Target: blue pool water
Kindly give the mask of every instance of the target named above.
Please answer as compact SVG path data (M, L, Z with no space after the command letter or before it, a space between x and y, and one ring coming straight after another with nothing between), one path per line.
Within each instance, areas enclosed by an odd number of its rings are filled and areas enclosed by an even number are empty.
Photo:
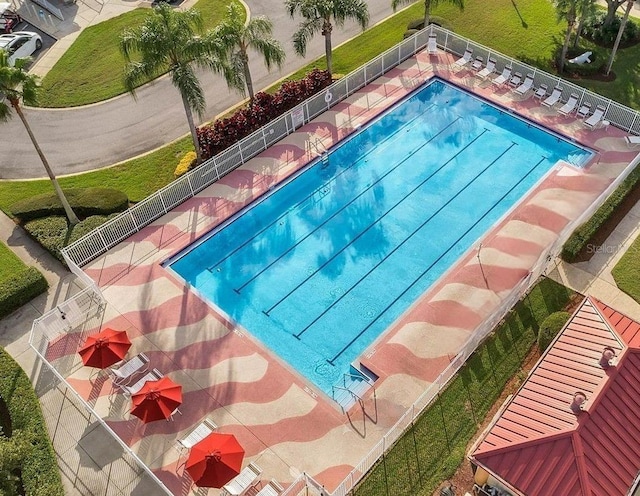
M327 161L317 161L286 183L262 197L169 262L173 270L329 396L333 385L340 384L351 363L538 181L561 159L581 167L591 158L591 152L540 129L445 82L435 79L331 151Z

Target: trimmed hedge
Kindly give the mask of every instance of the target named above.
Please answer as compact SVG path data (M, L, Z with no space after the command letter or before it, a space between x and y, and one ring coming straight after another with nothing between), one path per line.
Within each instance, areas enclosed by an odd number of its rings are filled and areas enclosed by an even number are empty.
M30 496L65 496L52 444L49 438L38 398L27 375L20 367L4 350L0 348L0 394L7 404L12 423L12 437L2 442L13 442L21 448L22 458L20 465L21 478L25 493Z
M567 312L563 311L558 311L549 315L543 322L538 331L537 342L540 352L543 353L547 348L569 319L571 315Z
M429 23L442 27L449 30L453 30L451 24L444 18L439 16L435 16L431 15L429 18ZM420 19L415 19L409 22L407 26L407 30L419 30L423 29L424 25L424 18L418 18Z
M72 243L92 230L103 224L108 220L119 214L115 213L109 216L92 216L85 219L78 224L72 227L68 225L66 217L53 216L32 220L24 224L25 230L40 244L55 257L59 260L65 262L60 251L63 247Z
M126 210L129 202L127 196L121 191L108 188L65 188L64 193L76 215L82 219L93 215L105 215ZM23 223L36 219L51 216L64 216L65 212L55 192L24 199L14 204L10 208L13 215Z
M568 262L572 262L576 260L578 256L599 230L608 220L629 194L633 191L635 187L639 187L640 179L640 167L637 166L629 175L607 199L590 219L576 229L571 235L563 247L561 255L562 259Z
M18 308L47 290L48 284L43 275L35 267L27 267L27 268L9 277L0 283L0 318L10 314Z

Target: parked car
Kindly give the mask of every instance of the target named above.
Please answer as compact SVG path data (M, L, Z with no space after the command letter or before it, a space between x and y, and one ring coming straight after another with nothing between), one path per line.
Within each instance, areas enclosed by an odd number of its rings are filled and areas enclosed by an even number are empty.
M7 2L0 2L0 33L11 33L16 26L22 22L21 16L10 9L11 4Z
M0 49L3 49L7 51L9 55L9 64L13 66L16 59L28 57L38 50L42 47L42 39L39 34L34 32L22 31L18 31L13 33L0 35Z

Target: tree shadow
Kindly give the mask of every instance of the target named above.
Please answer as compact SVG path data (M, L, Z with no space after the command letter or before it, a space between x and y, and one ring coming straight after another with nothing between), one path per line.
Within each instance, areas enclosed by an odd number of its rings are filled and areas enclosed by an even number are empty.
M511 0L511 2L520 20L523 27L523 28L527 29L528 27L528 25L522 16L517 5L514 0Z

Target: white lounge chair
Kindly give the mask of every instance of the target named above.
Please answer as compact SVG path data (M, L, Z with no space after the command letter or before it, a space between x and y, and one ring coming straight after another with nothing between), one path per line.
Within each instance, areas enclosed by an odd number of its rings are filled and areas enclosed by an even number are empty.
M576 116L580 118L584 119L590 115L591 111L591 104L587 102L583 102L580 106L576 113Z
M459 70L466 66L466 65L470 63L472 56L472 50L467 48L464 53L463 56L454 62L453 67L454 70Z
M541 84L536 90L534 93L534 98L541 100L547 96L548 90L548 86L545 84Z
M262 469L254 463L251 463L246 467L233 479L223 487L224 494L235 496L243 495L249 489L257 484L262 471Z
M146 374L134 384L130 386L123 385L121 388L125 396L132 396L141 390L146 382L151 381L155 381L160 379L165 375L156 369L153 369L152 371ZM171 414L172 415L176 413L177 409Z
M133 377L135 375L139 373L144 373L148 370L149 364L149 358L144 353L140 353L123 363L117 368L113 368L109 371L112 376L112 381L114 385L121 386L127 384Z
M473 62L471 68L476 71L480 71L482 69L484 62L482 57L478 56L477 56Z
M499 87L503 85L508 82L511 76L511 74L512 68L508 66L503 69L503 70L501 74L492 80L492 84L497 86Z
M560 114L567 115L574 111L577 105L579 97L578 94L572 93L566 103L561 107L557 110Z
M427 46L427 51L429 55L433 55L438 53L437 45L437 40L436 36L429 36Z
M515 72L509 81L509 85L513 88L515 88L521 84L523 75L519 72Z
M586 126L593 129L600 125L604 120L604 115L606 111L606 107L598 105L594 113L589 117L583 121Z
M255 496L279 496L285 489L273 478L269 483L262 488Z
M524 95L528 93L532 88L534 80L532 74L527 74L523 83L518 86L514 88L514 92L519 95Z
M640 145L640 136L633 135L629 135L624 137L625 141L628 146L633 147Z
M559 87L555 87L552 92L550 96L548 96L545 100L541 101L543 106L551 107L558 103L560 100L562 93L563 89Z
M216 430L217 426L212 420L208 418L204 420L184 438L177 440L181 447L181 449L190 449L196 444L205 438Z
M481 79L485 79L494 74L497 61L493 58L489 58L485 67L477 74Z

